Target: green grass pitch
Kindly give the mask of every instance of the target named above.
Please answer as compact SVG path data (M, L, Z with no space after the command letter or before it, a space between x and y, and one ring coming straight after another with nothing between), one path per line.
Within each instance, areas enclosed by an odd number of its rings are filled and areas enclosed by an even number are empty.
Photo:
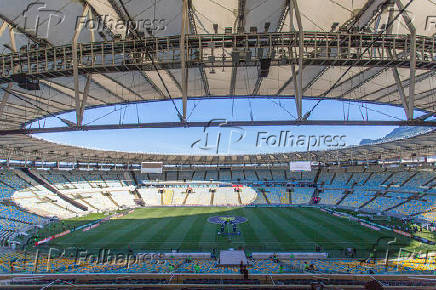
M394 254L399 248L416 249L424 246L416 242L388 231L375 231L362 226L355 222L333 216L314 208L229 208L207 207L188 207L170 208L140 208L121 218L104 223L98 227L86 232L79 230L67 236L53 240L48 246L67 247L77 247L89 249L129 249L149 251L168 251L176 248L182 251L209 251L213 249L243 248L249 251L314 251L317 244L334 256L341 256L344 248L356 248L359 256L365 257L381 237L377 249L381 256L385 253L386 242L396 237L397 242L390 247ZM209 217L221 215L241 216L248 219L247 223L239 224L240 236L224 237L217 235L218 226L207 221ZM93 219L102 218L102 214L94 214L87 217L64 221L65 225L69 227L86 223ZM58 228L44 229L45 235L61 231L58 224Z

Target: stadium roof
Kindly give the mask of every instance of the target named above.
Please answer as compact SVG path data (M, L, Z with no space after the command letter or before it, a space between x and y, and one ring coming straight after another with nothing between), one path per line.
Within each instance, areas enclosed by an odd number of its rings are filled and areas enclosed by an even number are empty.
M338 150L299 152L269 154L247 155L210 155L206 156L196 155L179 155L147 154L97 150L57 144L37 138L28 137L24 138L19 135L5 136L0 139L1 155L14 160L37 160L47 162L91 162L126 164L138 164L143 161L163 161L167 164L181 165L196 164L210 165L221 164L263 164L284 163L293 160L310 160L322 162L358 160L397 160L402 158L407 159L419 156L429 156L434 155L434 144L436 136L436 130L431 132L407 139L403 139L372 145L366 145L346 148Z
M428 14L436 10L435 1L347 0L343 1L331 0L163 0L157 1L127 0L78 0L14 1L0 0L0 43L4 47L0 60L0 81L3 89L0 107L1 150L4 158L53 161L117 161L132 162L156 160L172 163L266 163L300 159L335 160L386 158L416 154L431 155L435 153L434 133L382 144L349 148L338 151L312 152L247 156L200 156L154 155L93 150L56 144L29 136L30 131L9 131L23 128L33 120L60 114L69 111L77 111L76 124L65 122L67 130L80 130L84 110L93 107L152 101L198 98L230 98L240 96L283 96L295 100L299 120L311 120L310 111L303 111L301 98L334 99L404 106L406 120L423 126L425 119L415 120L413 114L415 109L423 111L428 119L436 112L435 92L436 54L435 50L436 16ZM183 122L187 121L185 107L174 111ZM31 90L37 79L40 89Z

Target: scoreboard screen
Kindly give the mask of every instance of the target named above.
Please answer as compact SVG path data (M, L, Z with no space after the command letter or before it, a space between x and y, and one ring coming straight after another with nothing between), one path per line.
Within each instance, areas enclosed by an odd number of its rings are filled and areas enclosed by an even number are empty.
M142 162L141 165L141 173L162 173L163 169L163 163L161 162Z
M311 161L294 161L289 163L291 172L296 171L311 171Z

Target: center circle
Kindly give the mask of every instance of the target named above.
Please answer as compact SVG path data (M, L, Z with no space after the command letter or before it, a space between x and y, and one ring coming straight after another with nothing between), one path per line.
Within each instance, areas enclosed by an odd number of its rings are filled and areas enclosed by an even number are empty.
M238 216L234 216L227 215L223 216L217 216L209 217L208 220L209 223L218 224L224 224L226 223L239 224L247 222L248 219L244 217Z

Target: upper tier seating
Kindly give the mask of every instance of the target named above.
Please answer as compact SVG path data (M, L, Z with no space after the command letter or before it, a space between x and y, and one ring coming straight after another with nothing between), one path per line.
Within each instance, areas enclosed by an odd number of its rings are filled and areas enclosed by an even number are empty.
M251 181L258 181L258 178L256 174L255 170L251 169L252 170L248 169L247 169L243 171L245 171L245 180L250 182Z
M377 174L373 174L370 179L366 182L365 186L368 188L375 189L382 189L386 188L382 186L382 183L389 177L390 173L379 173Z
M344 168L322 169L317 180L318 186L325 191L319 194L321 204L335 206L338 202L340 206L380 212L390 209L389 213L395 214L424 216L425 212L435 206L434 194L436 194L436 174L432 171L417 171L413 169L402 170L398 168L370 168L365 172L348 172ZM88 207L88 212L112 211L121 208L129 208L137 206L133 189L128 187L134 184L132 172L106 171L89 171L35 170L31 171L53 186L63 194ZM212 197L208 186L194 188L194 192L186 196L186 184L169 188L162 197L155 188L139 189L139 193L146 206L179 205L238 205L252 203L289 204L289 198L286 187L274 186L263 187L267 199L260 193L246 187L239 195L232 191L226 192L218 192ZM12 169L1 169L0 174L0 199L12 199L20 206L40 215L64 218L85 214L41 185L35 184L19 175ZM140 185L144 181L166 180L171 181L201 181L218 180L236 183L267 181L273 180L286 182L292 180L310 182L315 180L318 170L307 172L290 172L284 169L251 168L239 169L211 169L205 170L192 170L166 171L162 174L145 174L134 172ZM33 224L43 223L44 219L14 207L3 206L3 211L6 207L11 212L3 213L3 216L15 216L18 222L23 219ZM296 187L290 198L293 204L309 204L314 193L314 188ZM347 189L350 193L341 201ZM17 224L11 223L9 228L13 228ZM377 194L379 196L369 203Z
M370 191L362 189L355 189L353 193L349 195L344 199L340 205L346 207L358 208L359 207L370 200L370 199L374 197L375 191Z
M286 181L285 170L271 170L272 174L272 176L273 180L278 181Z
M220 171L220 179L221 181L225 181L226 182L231 181L231 173L230 169L223 169L221 170Z
M181 181L185 180L189 181L193 179L193 172L191 171L180 171L179 176L179 180L181 180Z
M239 180L242 181L244 180L244 174L242 170L232 170L232 180L237 181Z
M349 183L351 185L355 184L358 185L364 185L365 182L370 175L370 173L353 173L352 178Z
M326 186L326 185L330 185L331 180L333 177L333 173L330 173L323 171L322 175L321 173L318 179L318 184L322 184Z
M351 185L348 184L348 181L351 176L351 174L347 173L342 173L340 174L336 174L334 179L331 185L331 187L338 188L351 188Z

